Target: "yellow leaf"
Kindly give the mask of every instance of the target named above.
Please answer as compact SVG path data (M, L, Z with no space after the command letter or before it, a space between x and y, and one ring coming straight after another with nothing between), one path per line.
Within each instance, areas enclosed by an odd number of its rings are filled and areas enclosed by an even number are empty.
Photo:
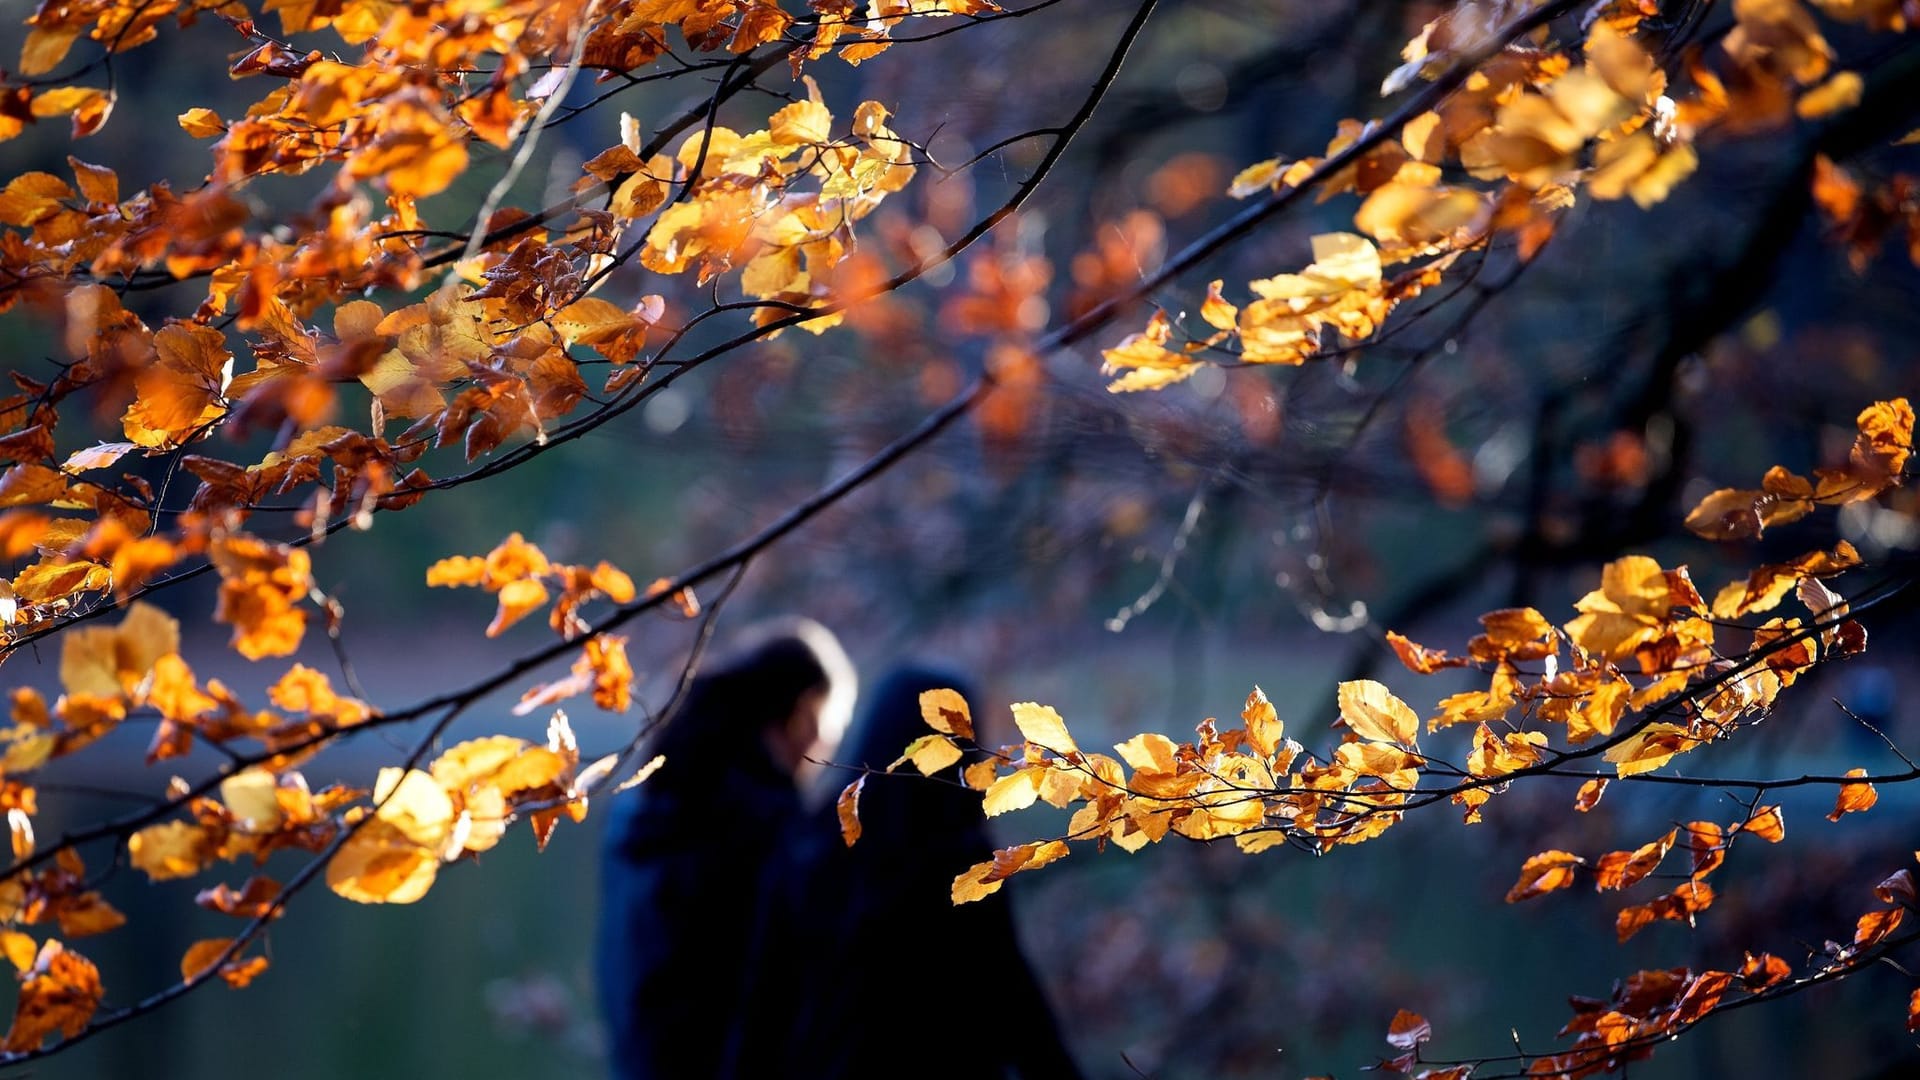
M1795 113L1804 120L1823 117L1858 106L1864 90L1864 83L1860 75L1854 72L1838 72L1821 85L1802 94L1795 106Z
M1652 771L1663 766L1674 756L1699 744L1683 727L1667 723L1654 723L1605 752L1605 759L1616 765L1618 774L1623 777Z
M989 817L1031 806L1038 798L1042 776L1047 771L1044 766L1029 766L997 779L987 789L983 801L984 811Z
M530 577L508 582L498 593L498 610L486 630L486 637L497 637L513 624L546 604L549 598L548 589L539 581Z
M37 768L50 759L59 742L58 736L52 733L42 732L18 738L8 744L5 754L0 756L0 772L15 774L27 772Z
M934 689L923 692L919 697L919 704L923 720L936 731L944 734L971 739L974 733L968 704L959 692L949 689Z
M775 112L769 122L771 140L775 146L790 148L806 145L824 143L830 141L832 117L828 109L816 98L808 100L797 101Z
M1408 746L1414 746L1419 725L1418 717L1410 707L1391 693L1384 685L1372 680L1358 680L1340 683L1337 696L1342 720L1357 734L1366 739Z
M0 931L0 949L19 972L25 972L32 967L39 947L31 936L16 930L6 929Z
M177 119L181 128L193 138L209 138L225 133L226 126L216 113L206 107L194 107L179 115Z
M474 783L488 779L529 746L525 740L503 735L497 735L461 742L446 750L429 767L432 779L448 791L462 792Z
M141 829L128 839L128 854L134 867L143 871L154 881L188 877L198 873L213 856L214 840L207 830L198 825L183 821L171 821Z
M1238 308L1226 300L1221 292L1223 281L1215 280L1209 284L1207 296L1201 307L1201 314L1204 321L1217 330L1228 331L1236 329L1238 317Z
M906 749L901 757L889 766L889 773L901 764L910 760L914 766L923 775L929 776L958 762L964 754L946 735L930 734L915 739Z
M1161 774L1171 774L1177 770L1176 745L1165 736L1155 733L1142 733L1115 747L1124 761L1138 772Z
M625 333L643 324L631 313L608 301L592 297L585 297L554 313L550 320L566 344L585 343L589 344Z
M1062 755L1077 752L1078 748L1058 712L1051 707L1030 702L1012 704L1014 720L1022 735L1028 742Z
M951 900L954 905L977 901L1000 890L1005 879L989 879L995 866L991 860L976 865L955 878L951 888Z
M22 50L19 66L21 75L29 77L43 75L53 70L66 56L81 32L81 25L62 25L56 24L47 26L35 26L28 34Z
M1506 903L1513 903L1567 887L1574 881L1574 868L1583 864L1585 860L1569 852L1553 850L1539 853L1527 859L1515 884L1506 895Z
M326 871L328 885L336 894L359 903L411 903L423 897L432 885L441 861L439 851L431 851L410 840L394 825L378 818L365 821L328 863Z
M438 852L445 844L453 824L454 808L445 790L429 774L416 769L403 770L390 767L381 769L377 777L373 795L377 819L390 825L402 836L428 850Z
M1256 750L1264 757L1271 757L1281 744L1284 733L1284 724L1278 716L1277 711L1261 688L1256 686L1249 695L1243 707L1242 718L1249 736Z
M274 774L263 768L251 767L224 779L219 786L221 800L234 815L244 831L258 833L270 832L278 828L285 817L277 795L278 783Z

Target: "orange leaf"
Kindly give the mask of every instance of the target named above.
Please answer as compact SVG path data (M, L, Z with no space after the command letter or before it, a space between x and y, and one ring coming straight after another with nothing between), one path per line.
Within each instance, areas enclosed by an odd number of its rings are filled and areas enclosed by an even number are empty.
M1878 797L1877 791L1871 783L1860 782L1843 784L1837 795L1835 808L1827 817L1829 821L1838 822L1845 814L1868 811L1877 803ZM1867 775L1867 769L1855 767L1844 774L1849 777L1863 777Z
M1771 843L1777 843L1784 839L1784 824L1780 807L1776 805L1759 808L1739 829L1751 833Z
M1464 666L1471 662L1468 658L1449 657L1446 652L1414 643L1399 633L1390 631L1386 636L1387 641L1404 665L1414 673L1427 674L1446 668Z
M1575 809L1583 813L1590 812L1598 803L1602 797L1609 782L1606 778L1588 779L1581 787L1576 797Z
M1673 844L1677 830L1671 830L1661 838L1644 845L1632 852L1616 851L1605 855L1595 867L1596 888L1603 890L1624 889L1643 879L1659 865Z
M853 846L861 836L862 826L858 816L859 799L867 776L863 775L843 789L836 801L836 811L843 841L849 847Z
M1417 1013L1402 1009L1397 1011L1391 1022L1386 1040L1390 1045L1403 1050L1412 1050L1419 1044L1428 1041L1431 1037L1431 1025L1424 1017Z
M1857 922L1853 945L1856 950L1870 948L1886 938L1902 924L1905 910L1898 908L1870 912L1860 917Z
M1769 953L1762 953L1758 957L1748 953L1739 974L1748 990L1754 992L1764 990L1790 977L1791 969L1784 960Z
M96 965L52 939L43 943L32 967L25 973L12 1025L1 1048L13 1054L40 1048L48 1036L58 1032L69 1040L82 1033L104 995Z
M1530 857L1524 863L1518 880L1506 895L1506 903L1514 903L1571 886L1574 879L1574 868L1586 862L1581 857L1564 851L1548 850Z
M1724 862L1726 843L1724 830L1717 823L1706 821L1695 821L1686 825L1687 835L1686 845L1691 853L1691 873L1695 880L1715 870Z
M222 958L232 943L231 937L198 940L185 952L180 967L183 981L192 982L204 975L219 964L218 974L232 989L244 988L269 965L264 956L241 960L236 956L221 963Z

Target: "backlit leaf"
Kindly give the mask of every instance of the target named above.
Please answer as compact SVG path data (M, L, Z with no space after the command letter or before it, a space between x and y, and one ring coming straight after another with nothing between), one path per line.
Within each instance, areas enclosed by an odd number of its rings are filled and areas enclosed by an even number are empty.
M852 847L861 836L862 827L858 814L859 799L867 776L863 775L844 788L836 800L836 812L844 845Z
M1340 683L1338 690L1340 719L1352 730L1363 738L1379 742L1388 742L1410 747L1415 745L1419 724L1418 717L1407 704L1392 694L1384 685L1372 680L1357 680Z
M1878 793L1871 783L1860 782L1843 784L1837 794L1835 808L1828 816L1828 820L1838 822L1845 814L1861 812L1871 809L1878 801ZM1866 769L1856 767L1845 773L1849 777L1863 777L1869 774Z
M1023 701L1012 706L1014 720L1022 735L1028 742L1060 754L1069 754L1077 751L1078 747L1069 733L1061 716L1051 707Z

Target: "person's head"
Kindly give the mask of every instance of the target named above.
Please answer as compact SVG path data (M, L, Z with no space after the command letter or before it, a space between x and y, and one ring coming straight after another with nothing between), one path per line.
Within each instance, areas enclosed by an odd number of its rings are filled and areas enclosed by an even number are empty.
M798 773L809 758L820 759L833 752L845 730L857 687L852 666L835 636L817 621L792 616L755 624L741 634L728 655L699 675L685 705L663 735L659 751L671 758L677 755L699 758L736 751L742 740L755 740L781 772Z

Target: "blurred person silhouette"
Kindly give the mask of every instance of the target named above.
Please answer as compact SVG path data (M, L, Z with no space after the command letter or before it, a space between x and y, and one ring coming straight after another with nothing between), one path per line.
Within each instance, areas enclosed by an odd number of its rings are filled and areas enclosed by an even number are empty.
M926 779L913 770L881 776L909 742L928 733L918 701L926 689L954 688L974 706L980 702L959 677L935 669L904 664L875 685L836 762L871 771L859 800L860 839L846 847L832 805L800 821L800 835L770 867L741 1012L725 1075L740 1079L973 1080L1077 1078L1081 1075L1060 1034L1053 1011L1018 942L1006 892L955 908L949 900L953 877L994 854L980 793L964 787L959 770L981 756L978 752ZM836 791L856 777L850 771L829 770Z
M855 689L852 667L831 631L808 619L783 619L757 625L744 633L733 654L694 678L680 708L655 738L649 752L665 756L659 771L631 794L617 797L602 857L596 975L600 1007L607 1028L609 1073L620 1080L672 1080L715 1076L729 1041L760 887L768 862L804 811L800 774L802 763L830 756L846 726Z

